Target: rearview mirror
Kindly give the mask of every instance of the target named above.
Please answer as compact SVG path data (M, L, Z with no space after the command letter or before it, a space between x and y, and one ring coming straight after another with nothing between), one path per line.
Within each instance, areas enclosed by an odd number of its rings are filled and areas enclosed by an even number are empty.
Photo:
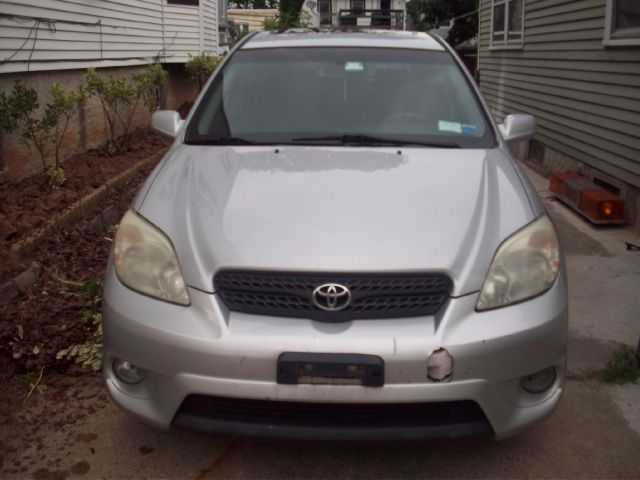
M534 136L536 128L536 120L534 116L526 114L510 114L505 117L503 123L498 126L506 143L511 143L530 139Z
M158 110L153 113L151 120L151 129L155 132L163 136L171 139L175 138L182 125L183 121L178 113L179 112L168 110Z

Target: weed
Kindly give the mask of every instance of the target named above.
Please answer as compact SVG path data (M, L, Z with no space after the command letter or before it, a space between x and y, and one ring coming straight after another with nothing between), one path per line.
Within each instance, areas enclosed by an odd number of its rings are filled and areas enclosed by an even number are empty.
M59 360L64 358L68 360L72 360L81 365L94 371L99 371L102 366L102 317L99 310L102 298L102 284L96 281L82 282L77 282L65 281L66 284L70 284L82 289L82 294L86 300L85 308L82 313L82 322L88 327L92 329L92 333L84 343L70 346L57 352L56 357Z
M617 384L633 382L637 381L640 375L640 370L634 350L629 345L620 345L614 353L614 357L607 365L602 374L604 381Z
M167 73L162 68L160 64L152 64L142 71L135 74L132 82L124 77L105 76L98 74L94 68L89 68L85 79L88 95L97 96L101 104L105 120L108 140L107 151L111 154L125 151L130 137L129 133L133 117L140 100L146 105L150 112L156 111L158 104L159 91L166 81Z
M38 375L31 372L26 372L28 373L24 373L16 375L15 378L16 383L22 386L29 386L29 387L37 381Z

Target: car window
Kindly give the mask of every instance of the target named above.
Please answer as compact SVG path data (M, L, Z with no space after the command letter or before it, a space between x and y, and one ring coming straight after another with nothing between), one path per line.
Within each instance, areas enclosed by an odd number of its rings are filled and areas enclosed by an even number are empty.
M376 143L376 139L402 143L450 144L470 148L486 148L494 145L495 140L479 102L457 64L447 52L377 48L277 48L240 50L233 55L209 87L187 129L186 143L222 142L226 139L264 144L339 144L350 137Z

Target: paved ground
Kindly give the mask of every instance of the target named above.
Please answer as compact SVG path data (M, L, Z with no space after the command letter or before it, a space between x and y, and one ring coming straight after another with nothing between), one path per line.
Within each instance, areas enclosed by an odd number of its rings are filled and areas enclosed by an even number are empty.
M97 377L49 379L45 388L34 395L23 408L22 399L6 394L0 412L11 420L0 432L0 478L62 479L67 477L84 478L372 478L464 477L473 478L640 478L640 384L612 387L591 378L590 373L605 365L618 342L635 345L640 334L640 252L627 252L623 240L639 241L639 235L627 229L595 229L561 205L549 201L549 208L564 241L569 269L571 302L569 367L570 376L565 397L552 417L526 434L503 442L481 441L367 445L307 442L282 442L225 438L180 431L162 432L143 425L120 411L110 403ZM545 196L546 181L532 175L538 190Z

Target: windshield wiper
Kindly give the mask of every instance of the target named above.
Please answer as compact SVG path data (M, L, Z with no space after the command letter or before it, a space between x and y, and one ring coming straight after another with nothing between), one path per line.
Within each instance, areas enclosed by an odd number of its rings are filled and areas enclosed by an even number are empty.
M460 148L460 145L454 142L427 142L411 140L406 140L360 134L346 134L344 135L308 137L302 137L294 138L290 141L294 143L319 142L337 142L343 145L364 145L381 146L385 145L394 146L412 146L410 145L440 148Z
M184 143L191 145L252 145L256 144L255 142L245 139L238 137L219 137L216 138L192 139Z

